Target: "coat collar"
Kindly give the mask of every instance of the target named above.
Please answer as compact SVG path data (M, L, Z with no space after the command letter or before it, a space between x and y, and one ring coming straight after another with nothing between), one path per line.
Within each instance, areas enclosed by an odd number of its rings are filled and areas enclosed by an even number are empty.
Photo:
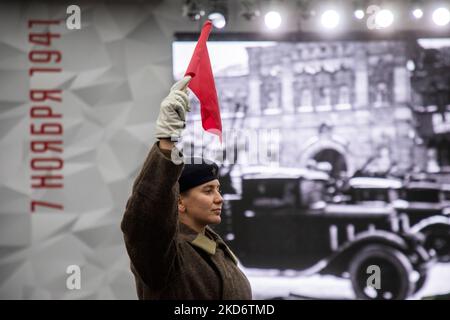
M206 235L197 232L188 226L182 223L179 223L179 229L181 238L189 242L193 245L205 251L211 255L214 255L216 251L217 243L213 240L208 237L209 236L216 240L217 240L218 236L207 226L205 231Z
M213 231L209 226L206 227L205 234L199 233L194 230L188 226L180 222L179 225L179 234L181 238L189 242L193 245L203 250L209 254L214 255L217 249L217 245L221 245L224 250L234 262L237 266L238 262L238 259L231 250L221 238L218 234Z

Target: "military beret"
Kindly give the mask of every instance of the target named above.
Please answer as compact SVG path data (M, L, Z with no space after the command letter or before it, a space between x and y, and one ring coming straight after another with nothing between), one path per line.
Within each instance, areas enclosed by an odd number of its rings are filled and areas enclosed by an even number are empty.
M198 157L191 157L189 158L185 158L184 163L184 167L180 177L178 181L179 183L179 189L180 193L205 183L219 178L219 169L216 163L212 161Z

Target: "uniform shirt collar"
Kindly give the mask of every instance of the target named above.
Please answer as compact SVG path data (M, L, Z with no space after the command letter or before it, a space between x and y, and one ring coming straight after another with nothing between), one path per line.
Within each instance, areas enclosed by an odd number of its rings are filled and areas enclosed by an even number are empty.
M179 233L181 238L189 242L193 245L203 250L209 254L213 256L216 252L217 246L220 245L229 257L233 260L236 265L238 264L238 259L218 234L214 232L211 228L207 226L205 230L205 234L197 232L188 226L180 222L179 225Z
M217 243L213 240L208 237L209 236L216 240L217 240L218 236L208 227L206 227L205 234L197 232L185 224L180 222L179 225L180 236L185 240L189 242L193 245L203 250L211 255L214 255L216 251Z

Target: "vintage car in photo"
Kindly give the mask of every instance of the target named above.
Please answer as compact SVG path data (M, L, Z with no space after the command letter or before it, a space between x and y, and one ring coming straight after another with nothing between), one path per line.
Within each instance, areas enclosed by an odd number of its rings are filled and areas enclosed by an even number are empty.
M347 191L346 189L347 203L356 205L363 204L370 206L389 207L393 207L397 213L398 219L402 224L404 228L410 229L409 231L416 234L421 233L425 238L424 245L427 250L432 250L440 262L446 262L450 261L450 203L447 199L448 195L448 185L444 185L436 182L423 180L415 181L414 180L405 182L399 179L375 177L357 177L349 179Z
M411 233L403 224L393 206L381 204L385 199L380 198L380 205L371 205L364 203L328 203L323 200L329 177L324 172L295 168L254 168L242 173L242 193L226 201L230 217L225 217L227 228L224 237L236 252L244 267L283 270L291 269L299 271L303 274L328 274L350 279L357 299L405 299L421 288L426 278L428 268L434 259L424 247L422 235ZM375 289L368 282L370 268L377 265L381 271L381 288ZM401 185L394 184L395 189Z
M434 250L440 262L450 262L450 204L446 199L446 195L448 186L430 181L412 181L404 184L400 196L403 201L397 201L395 207L398 212L400 217L407 217L411 227L411 231L415 233L420 232L425 236L425 247L430 250Z

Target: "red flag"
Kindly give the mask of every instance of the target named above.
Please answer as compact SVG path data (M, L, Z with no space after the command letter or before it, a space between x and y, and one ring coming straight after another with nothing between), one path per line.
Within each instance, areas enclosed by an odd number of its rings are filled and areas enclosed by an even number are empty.
M203 129L219 136L221 143L222 141L222 126L220 112L215 84L212 72L211 65L206 43L212 27L212 22L207 19L202 28L201 33L185 75L190 75L192 78L188 86L200 101L202 123Z

